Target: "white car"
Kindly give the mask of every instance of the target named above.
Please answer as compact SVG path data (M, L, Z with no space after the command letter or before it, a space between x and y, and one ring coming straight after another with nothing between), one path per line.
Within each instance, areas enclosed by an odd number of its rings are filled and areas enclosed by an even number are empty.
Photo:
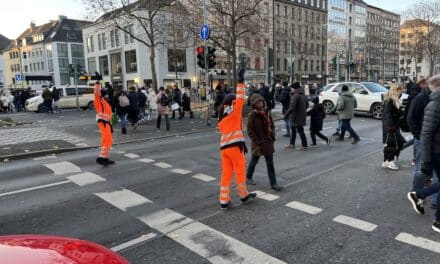
M319 95L320 101L323 105L324 109L327 114L331 114L333 109L337 102L338 97L343 85L347 85L356 98L357 102L357 107L354 111L367 113L371 113L374 119L382 119L383 111L383 95L389 91L385 87L373 82L363 82L359 83L355 82L344 82L342 83L336 83L328 85ZM407 94L403 94L401 99L405 104L405 99L407 98Z
M61 109L76 108L76 88L73 86L62 86L57 88L60 95L60 99L59 104ZM93 87L85 86L78 86L78 97L79 107L85 110L88 109L93 109L94 94L93 93ZM41 95L32 97L26 100L25 107L27 111L38 112L46 112L46 107L43 102L44 101Z

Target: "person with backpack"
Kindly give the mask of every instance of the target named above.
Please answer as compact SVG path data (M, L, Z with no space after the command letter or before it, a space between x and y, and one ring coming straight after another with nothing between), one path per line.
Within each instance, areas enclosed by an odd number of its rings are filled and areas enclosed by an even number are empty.
M176 84L173 90L172 96L173 104L178 104L179 106L180 107L176 110L173 110L171 119L175 119L175 115L176 111L178 111L179 117L179 119L181 119L183 118L182 107L182 93L180 89L179 89L177 85Z
M322 139L328 144L326 145L330 145L330 138L322 134L321 132L323 128L323 120L324 120L326 116L323 105L319 103L319 98L315 96L312 100L313 106L307 113L310 117L310 135L312 142L313 143L309 146L311 147L315 147L317 146L316 141L316 136L317 136Z
M156 98L158 98L156 100L158 111L157 125L157 129L160 129L161 123L161 119L162 115L164 116L166 123L166 130L168 131L170 130L169 111L169 107L170 101L169 97L166 93L164 87L161 86L159 89L159 93Z
M189 94L189 90L187 89L186 88L183 92L182 99L182 118L184 118L185 114L185 112L189 112L189 117L192 118L193 118L193 113L191 109L191 99Z
M129 100L130 104L129 108L128 109L127 118L129 122L130 122L134 130L138 129L137 128L139 117L139 109L140 111L139 102L139 98L137 93L135 87L130 87L129 92L127 96Z
M263 97L267 108L270 112L275 106L275 104L273 95L270 90L268 86L267 87L264 83L260 83L259 95Z
M126 117L130 103L128 97L127 97L125 92L121 89L115 91L112 104L113 112L116 113L120 121L121 133L121 134L125 134L127 133L126 124Z
M46 87L43 92L42 95L43 101L44 99L44 104L46 108L46 113L50 113L49 112L53 114L52 103L53 99L53 95L51 91L50 92L48 87Z

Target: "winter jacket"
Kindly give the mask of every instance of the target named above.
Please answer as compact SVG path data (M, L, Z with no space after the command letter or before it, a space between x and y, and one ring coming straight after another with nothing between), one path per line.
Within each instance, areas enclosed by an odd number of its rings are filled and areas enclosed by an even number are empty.
M257 156L266 156L274 154L275 131L275 127L272 118L268 112L270 123L271 130L270 134L264 122L264 117L261 113L256 110L254 110L249 113L248 117L247 126L247 132L251 140L251 145L252 155ZM251 104L253 107L257 101L264 100L263 96L256 95L251 98Z
M341 94L338 98L337 102L336 109L338 115L338 119L342 120L347 119L352 119L354 116L354 111L356 107L357 109L357 103L356 99L352 93L348 91L343 91L345 92L341 92Z
M146 105L147 101L147 97L142 91L138 91L140 92L137 92L137 94L139 101L139 107L144 108Z
M216 108L220 107L223 101L225 93L224 95L224 93L222 89L217 89L219 90L216 90L215 102L214 104L215 108Z
M174 89L173 92L172 99L174 103L178 103L180 106L182 102L182 93L180 89Z
M396 139L397 141L397 145L400 150L405 141L405 140L401 134L400 129L399 121L402 114L401 110L397 108L391 99L387 99L384 103L384 107L382 123L383 137L383 143L389 145L396 146Z
M295 89L293 96L292 95L291 100L289 108L285 114L285 117L290 116L291 126L296 127L305 126L306 122L307 111L308 105L308 99L306 95L304 93L304 89L302 88L297 88L299 89Z
M156 94L152 88L150 88L148 92L147 102L149 110L157 110L157 106L156 99L157 95Z
M259 90L259 95L263 97L267 108L270 110L274 108L275 106L274 98L273 97L271 92L270 91L269 87L265 86ZM252 102L251 103L252 105Z
M128 110L128 107L121 107L119 104L119 98L121 95L125 95L125 92L122 91L118 93L113 97L112 106L113 112L116 112L117 115L123 115L127 114Z
M46 101L51 101L53 100L53 96L52 92L51 92L48 90L44 90L42 94L42 98Z
M189 97L187 93L183 93L182 99L182 103L183 111L191 111L191 105L190 107L191 103L190 96Z
M138 94L134 91L130 91L128 95L127 96L130 102L129 112L130 111L139 111L139 99Z
M425 90L418 94L412 101L410 106L409 107L407 117L407 122L409 127L412 134L416 139L420 140L420 136L422 128L423 123L424 111L426 107L429 103L430 99L429 100L430 93L429 89L425 89Z
M425 109L424 118L421 135L420 137L421 141L421 161L426 162L431 162L431 154L440 154L440 89L438 89L430 95L430 100L431 100Z
M280 96L280 102L282 105L282 113L285 114L289 108L291 99L291 88L287 86L284 86L282 89Z
M310 111L307 112L307 115L310 115L310 130L313 131L321 131L323 128L323 121L326 115L323 107L322 104L316 103L315 103Z
M156 101L158 112L159 115L168 115L170 110L169 111L169 106L162 106L161 103L161 98L164 92L160 92L156 97L157 98Z

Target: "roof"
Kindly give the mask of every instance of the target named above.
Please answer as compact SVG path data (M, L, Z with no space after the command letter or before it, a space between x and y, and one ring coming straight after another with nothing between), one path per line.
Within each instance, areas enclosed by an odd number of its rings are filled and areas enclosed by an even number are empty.
M49 35L45 40L45 42L50 42L57 41L64 42L62 41L75 42L83 42L82 35L82 27L86 25L90 24L90 22L86 21L63 18L60 23L59 21Z
M0 34L0 51L7 47L9 45L10 41L9 39L4 36Z
M382 12L396 16L402 17L401 16L401 15L387 10L371 5L367 4L367 7L370 8L378 10Z
M30 37L36 34L40 34L42 33L45 35L47 35L55 26L58 21L50 21L50 22L39 26L31 27L30 27L23 32L17 39L21 39L25 38Z
M401 25L401 29L403 28L420 27L424 27L428 26L429 22L424 20L418 19L413 19L411 20L407 20Z

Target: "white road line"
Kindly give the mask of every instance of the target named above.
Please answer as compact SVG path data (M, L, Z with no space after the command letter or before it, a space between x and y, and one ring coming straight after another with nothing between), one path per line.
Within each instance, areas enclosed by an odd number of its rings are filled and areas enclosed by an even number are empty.
M176 212L166 208L161 210L144 216L138 217L138 219L153 228L165 234L182 227L194 221L193 220L182 215Z
M123 154L127 152L123 151L115 151L115 153L119 154Z
M194 222L168 234L169 237L187 248L215 264L234 263L263 263L280 264L284 262L246 244L224 234L199 222Z
M71 181L67 180L63 181L62 181L49 184L32 187L18 190L9 192L3 193L0 194L0 197L8 196L9 195L21 193L30 191L35 190L47 188L64 184L71 183Z
M137 161L145 163L151 163L155 162L155 160L149 159L140 159Z
M138 206L147 203L151 203L153 202L144 197L136 193L126 189L122 189L122 190L110 192L96 193L94 194L96 195L107 202L120 209L125 212L128 208Z
M73 175L66 178L68 179L74 183L82 187L88 185L93 184L99 182L103 182L107 180L93 173L88 172L84 172L84 173Z
M316 214L320 213L322 210L323 209L309 205L297 201L293 201L287 204L286 205L286 206L306 213L315 215Z
M174 169L172 170L171 171L178 174L184 175L192 173L192 171L181 169Z
M57 157L54 155L50 155L52 156L46 156L34 158L33 160L37 161L42 160L50 159L54 159Z
M339 223L344 224L363 231L370 232L374 231L377 227L377 225L361 220L354 218L342 215L339 215L333 219L333 221Z
M132 153L128 153L124 155L125 157L133 159L141 157L139 155Z
M160 168L167 169L165 168L170 168L173 166L167 163L159 162L160 163L155 163L154 166L156 166Z
M111 248L112 251L117 252L128 248L146 241L151 239L157 236L155 233L149 233L145 235L143 235L140 237L126 242Z
M77 166L70 162L65 161L61 162L54 163L46 164L43 165L53 171L55 175L62 175L72 173L80 173L81 171L81 169Z
M440 253L440 242L434 241L421 237L417 237L407 233L400 233L395 239L400 242L404 243L418 247L437 253Z
M216 180L216 178L209 176L208 175L199 173L200 174L197 174L193 176L192 177L199 180L206 182L208 182Z
M257 192L257 198L261 198L261 199L269 201L273 201L280 198L279 197L279 196L272 194L260 191L255 191L256 194Z

